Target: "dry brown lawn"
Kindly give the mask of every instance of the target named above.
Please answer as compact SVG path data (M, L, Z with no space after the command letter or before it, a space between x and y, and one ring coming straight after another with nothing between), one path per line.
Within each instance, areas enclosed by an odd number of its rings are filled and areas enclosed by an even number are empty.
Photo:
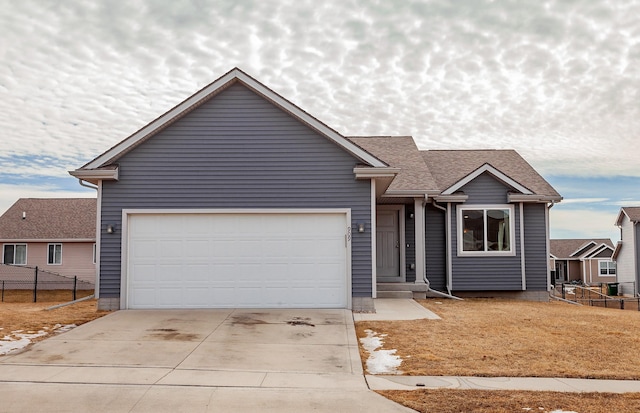
M640 411L640 394L636 393L619 394L603 393L574 393L552 392L506 391L464 390L445 389L441 390L393 391L379 391L378 393L398 403L422 413L460 413L464 412L483 413L548 413L557 411L585 413L636 413Z
M19 331L23 333L36 333L40 331L52 331L57 324L64 325L74 324L79 325L108 314L108 312L97 311L95 298L51 310L46 308L71 301L72 295L70 291L43 291L38 293L38 303L31 302L33 298L32 292L24 291L8 291L5 297L5 302L0 302L0 337L11 336L17 338L12 332ZM92 291L87 292L79 292L77 298L90 295ZM44 336L33 339L35 343L48 337Z
M391 322L371 321L356 322L357 337L366 337L366 329L385 335L383 349L394 349L403 360L400 369L405 375L515 377L557 377L640 380L640 312L571 305L558 302L535 302L487 299L469 299L462 301L427 299L418 302L440 316L441 320L395 321ZM640 412L640 394L569 393L453 390L443 390L387 391L380 393L395 401L422 412L526 412L525 408L541 412L558 410L583 412ZM361 348L362 360L366 361L368 354Z
M573 305L557 302L537 302L484 299L470 299L462 301L429 299L418 302L440 316L440 320L392 321L364 321L356 323L357 337L366 337L365 329L388 335L384 339L384 349L396 349L403 361L400 369L406 375L451 375L474 376L558 377L616 379L640 379L640 312L635 312ZM361 348L361 353L365 361L368 355Z

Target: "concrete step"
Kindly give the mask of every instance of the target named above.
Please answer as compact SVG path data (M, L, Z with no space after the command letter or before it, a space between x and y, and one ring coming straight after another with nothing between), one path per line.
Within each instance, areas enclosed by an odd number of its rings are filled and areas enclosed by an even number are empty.
M428 288L427 284L404 283L377 283L377 291L405 291L426 292Z
M377 298L394 298L413 299L414 296L412 291L377 291Z

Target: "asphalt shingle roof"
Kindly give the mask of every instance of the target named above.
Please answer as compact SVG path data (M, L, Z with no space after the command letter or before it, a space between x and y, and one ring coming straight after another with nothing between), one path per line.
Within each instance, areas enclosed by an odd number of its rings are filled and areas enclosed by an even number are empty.
M563 259L572 258L580 258L576 256L571 257L572 254L585 246L592 241L594 242L593 248L594 248L604 243L614 249L614 246L610 239L550 239L550 253L557 258Z
M536 171L531 165L514 150L431 150L427 151L420 151L441 191L450 187L485 164L488 164L536 194L545 196L560 197L557 191L543 178Z
M348 139L363 149L386 163L392 167L397 167L401 169L400 171L389 187L388 191L398 190L433 191L437 191L437 186L412 137L408 136L376 136L374 137L348 137Z
M400 171L390 186L388 191L399 190L411 190L433 192L442 192L458 182L482 166L488 164L537 195L557 198L561 199L560 194L523 158L514 150L419 150L411 136L377 136L373 137L348 137L349 140L386 163L392 167L400 168Z
M640 207L623 207L622 209L625 213L630 219L632 221L636 222L640 222Z
M21 198L8 209L0 218L0 240L48 240L71 239L96 239L96 211L97 201L93 198Z

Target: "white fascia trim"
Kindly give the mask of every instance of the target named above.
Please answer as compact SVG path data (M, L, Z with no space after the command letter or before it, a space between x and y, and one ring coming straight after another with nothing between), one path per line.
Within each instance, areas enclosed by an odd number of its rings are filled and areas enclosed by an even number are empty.
M584 259L590 259L595 258L599 260L606 260L610 258L593 257L596 255L607 249L611 250L613 253L614 249L612 247L604 243L602 243L595 249L591 250L591 252L590 252L584 256Z
M436 201L437 202L446 202L459 203L463 203L467 201L468 199L468 195L464 195L457 194L453 195L440 195L433 197Z
M621 208L619 213L616 219L616 226L620 227L622 224L623 217L625 216L631 221L629 217L625 211L624 212L624 208Z
M591 244L591 248L595 247L596 243L595 241L590 241L580 246L579 248L569 255L569 257L573 257L580 251L590 246ZM591 252L592 250L593 249L589 249L589 250L584 253L587 254Z
M554 202L554 203L562 201L562 197L556 197L531 194L533 195L521 194L508 194L508 202L515 203L525 202L536 203L545 203Z
M393 178L400 172L400 168L394 168L385 166L372 168L373 167L355 167L352 172L356 175L356 179L361 179L384 178Z
M483 173L487 172L491 174L496 178L522 193L528 195L533 195L533 192L495 168L488 164L485 164L442 192L443 195L449 195L454 193L467 184L475 179Z
M419 197L423 199L427 199L431 191L425 190L393 190L385 192L384 197Z
M94 169L90 170L80 169L72 171L68 171L69 174L79 179L94 183L101 180L118 180L119 176L119 167L114 169Z
M290 113L317 131L325 136L357 158L374 167L383 167L387 165L345 138L341 135L284 98L257 81L239 69L235 68L230 71L170 110L106 152L83 167L83 169L94 169L103 165L138 143L149 135L154 133L175 120L192 107L196 105L234 80L239 80L247 86L268 99L284 110Z

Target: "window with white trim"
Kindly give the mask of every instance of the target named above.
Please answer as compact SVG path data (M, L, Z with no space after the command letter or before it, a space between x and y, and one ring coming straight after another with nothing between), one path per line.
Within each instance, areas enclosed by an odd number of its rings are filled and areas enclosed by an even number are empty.
M601 276L615 276L616 274L616 263L612 261L608 261L602 260L603 261L599 261L599 270Z
M514 223L512 219L514 215L514 209L512 205L491 205L487 206L458 206L458 255L515 255L514 241L515 235Z
M62 244L48 244L48 264L51 265L60 265L62 260Z
M20 265L26 265L27 259L27 244L4 244L3 247L3 264Z

